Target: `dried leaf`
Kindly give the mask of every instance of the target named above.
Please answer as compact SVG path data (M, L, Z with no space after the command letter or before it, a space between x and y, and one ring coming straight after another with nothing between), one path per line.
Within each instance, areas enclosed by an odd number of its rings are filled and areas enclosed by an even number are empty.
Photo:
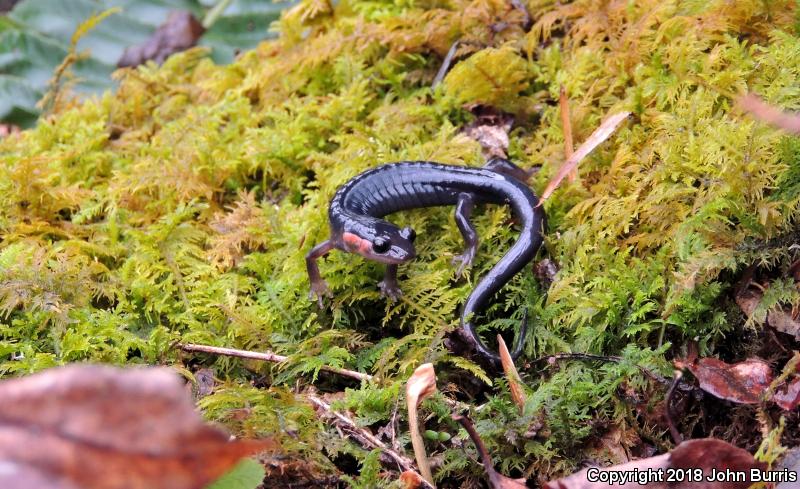
M779 405L783 409L789 411L793 410L799 406L800 406L800 378L796 378L792 381L776 389L772 397L772 401Z
M196 411L181 381L170 369L157 368L124 370L105 366L70 366L0 383L0 459L4 462L0 475L0 486L18 489L200 489L226 472L245 456L270 447L266 441L230 441L227 434L204 423Z
M721 440L713 439L700 439L683 442L669 453L610 467L584 469L567 477L544 484L544 489L631 489L635 488L660 489L683 487L694 489L745 489L750 486L750 470L755 469L763 470L764 464L757 462L750 453ZM717 481L711 476L727 470L745 475L747 481L735 482L729 480ZM683 483L667 482L667 476L671 470L673 474L682 474ZM688 484L687 475L692 477L692 482ZM696 473L697 469L702 470L702 474Z
M497 157L506 158L509 144L508 132L505 128L500 126L482 125L476 126L470 125L465 127L464 132L468 137L475 140L481 145L483 154L485 158Z
M767 324L779 331L793 336L800 341L800 321L795 320L792 315L781 309L773 309L768 312L767 317ZM763 292L752 289L745 289L736 294L735 300L739 306L748 318L752 317L763 297Z
M715 358L700 358L690 362L679 360L675 362L676 367L688 369L699 380L701 389L719 398L742 404L758 404L773 380L772 370L767 363L759 359L750 359L734 364L728 364Z
M130 67L137 66L149 60L153 60L160 64L170 55L187 49L194 46L205 30L200 22L189 11L175 11L170 13L165 23L160 26L146 42L140 45L128 47L124 52L117 63L117 67Z
M599 145L610 137L617 128L630 114L630 112L624 111L613 115L606 118L594 132L589 137L562 165L554 177L548 184L540 199L543 203L555 190L563 179L571 172L576 169L578 164L592 151Z
M502 336L503 335L497 335L499 350L499 354L505 375L509 383L509 387L512 398L521 414L524 408L525 396L521 383L522 383L516 368Z
M765 102L758 96L754 94L747 94L736 99L738 104L743 110L750 113L755 118L792 134L800 134L800 115L786 112Z

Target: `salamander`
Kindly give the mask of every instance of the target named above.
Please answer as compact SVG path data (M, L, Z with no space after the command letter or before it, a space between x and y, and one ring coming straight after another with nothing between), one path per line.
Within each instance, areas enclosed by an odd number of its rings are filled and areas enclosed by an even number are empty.
M354 253L387 265L383 280L378 284L383 295L395 301L401 294L397 279L398 265L412 260L416 255L414 244L416 233L411 227L400 228L382 219L386 215L403 210L434 206L455 205L455 219L466 245L464 251L453 260L461 262L457 275L472 263L478 246L477 232L469 220L475 203L508 204L522 227L519 238L507 252L477 284L464 304L461 316L461 330L476 352L495 367L499 364L499 357L482 342L470 316L482 312L499 289L535 257L543 241L545 215L537 197L524 182L529 176L525 171L507 160L495 157L482 168L445 165L426 161L406 161L381 165L359 174L339 188L330 202L329 211L330 238L314 247L305 257L311 286L309 298L316 296L322 308L322 296L331 296L329 288L320 274L316 261L333 249ZM519 335L511 354L515 360L523 351L527 320L523 317Z

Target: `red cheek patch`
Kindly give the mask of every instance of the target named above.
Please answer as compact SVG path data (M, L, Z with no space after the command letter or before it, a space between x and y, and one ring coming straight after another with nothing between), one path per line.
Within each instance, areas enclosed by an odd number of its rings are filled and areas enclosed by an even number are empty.
M352 252L356 252L361 254L365 254L371 251L371 244L369 240L363 239L356 235L348 232L344 232L342 236L344 241L348 248Z

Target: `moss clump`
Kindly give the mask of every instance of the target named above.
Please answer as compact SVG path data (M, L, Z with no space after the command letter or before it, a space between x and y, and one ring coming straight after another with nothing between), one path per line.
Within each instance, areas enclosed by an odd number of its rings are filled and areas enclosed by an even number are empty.
M632 416L631 395L646 406L664 395L637 367L669 373L669 359L695 337L703 354L743 355L745 348L735 346L743 318L730 304L737 271L752 263L786 268L797 252L770 243L793 228L798 212L798 142L749 119L735 110L732 97L747 90L787 108L800 108L800 41L795 32L794 1L527 2L535 24L527 33L521 11L498 1L403 2L306 0L283 15L281 39L266 42L228 66L215 66L200 49L173 56L162 66L119 72L119 91L73 107L64 107L31 130L0 142L0 373L22 374L69 361L162 362L180 365L183 360L169 345L177 340L292 354L291 364L283 369L220 358L203 358L226 382L202 402L209 417L226 421L245 435L275 435L308 477L337 476L352 455L377 479L376 457L341 439L314 418L299 396L313 380L320 388L342 390L343 384L318 370L323 365L357 368L380 375L381 383L346 391L343 402L369 427L389 423L404 380L421 361L434 361L447 394L484 404L472 417L506 475L546 478L567 472L585 457L616 462L614 453L592 448L614 433L627 448L646 440L663 448L665 431L643 415ZM522 416L518 414L501 379L491 389L471 382L481 369L444 349L441 336L458 325L457 310L474 284L516 237L503 208L488 207L475 217L483 242L469 280L456 280L450 260L462 247L449 208L407 212L397 219L417 229L419 259L401 270L404 299L392 305L379 297L380 266L336 252L320 265L335 294L330 309L318 310L307 298L304 252L327 236L326 207L336 188L364 169L392 160L423 159L466 165L481 165L480 147L457 130L471 117L464 104L492 104L521 115L511 135L511 158L525 167L543 165L534 187L541 189L563 159L563 138L556 101L562 84L570 95L576 141L582 141L609 111L632 110L636 117L583 163L580 183L562 187L548 202L549 228L546 252L561 268L547 294L529 272L514 278L489 314L497 326L516 325L526 306L535 324L527 343L526 357L568 351L620 355L622 362L600 366L570 363L542 377L532 368L522 375L532 390ZM476 485L482 470L452 441L431 443L429 451L443 461L436 476L454 488ZM467 46L441 89L428 88L446 51L457 38ZM427 429L457 434L442 401L429 401ZM791 286L785 288L770 304L797 300ZM379 481L350 479L366 487ZM249 382L275 387L257 391Z

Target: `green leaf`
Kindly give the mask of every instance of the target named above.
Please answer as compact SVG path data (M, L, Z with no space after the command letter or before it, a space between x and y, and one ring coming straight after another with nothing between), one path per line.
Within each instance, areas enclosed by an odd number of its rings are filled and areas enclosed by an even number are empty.
M255 460L247 458L241 461L232 469L207 487L207 489L253 489L262 483L266 474L263 466Z
M42 96L55 69L67 55L71 38L78 33L77 50L83 57L69 68L78 81L72 88L80 94L100 93L116 86L110 76L125 49L145 42L166 19L171 10L188 10L201 19L210 7L196 0L68 0L56 2L48 0L23 0L5 17L0 17L0 120L30 127L39 111L34 105ZM276 3L251 0L234 0L201 38L197 44L210 48L210 56L216 63L230 63L238 51L253 48L261 41L276 36L269 29L271 23L279 18L281 11L293 3ZM121 9L113 15L99 17L87 32L79 33L80 26L88 19L111 9Z

